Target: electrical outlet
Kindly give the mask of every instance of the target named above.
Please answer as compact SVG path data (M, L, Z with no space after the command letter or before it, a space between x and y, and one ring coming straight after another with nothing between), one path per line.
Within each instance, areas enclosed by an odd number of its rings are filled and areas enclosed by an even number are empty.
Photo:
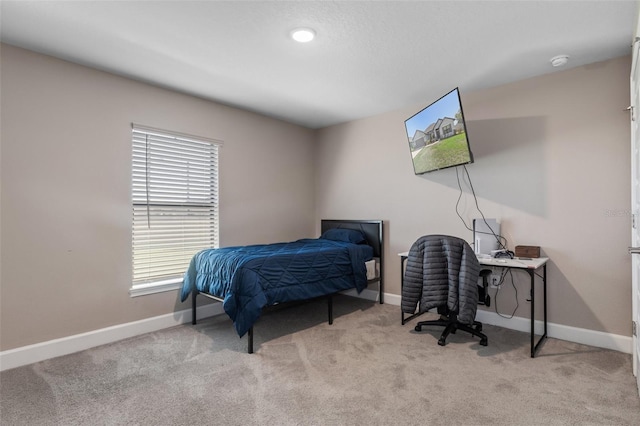
M489 277L489 281L491 289L492 288L500 288L500 279L499 275L495 274L491 274Z

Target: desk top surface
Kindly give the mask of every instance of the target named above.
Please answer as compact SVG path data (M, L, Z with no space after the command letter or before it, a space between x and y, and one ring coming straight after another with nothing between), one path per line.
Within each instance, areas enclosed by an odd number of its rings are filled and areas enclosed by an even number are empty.
M548 262L549 258L548 257L532 258L516 258L511 259L499 258L480 258L478 259L481 265L490 266L505 267L527 269L536 269L544 265Z
M512 259L500 258L484 258L478 258L481 265L489 266L528 269L536 269L546 264L549 259L548 257L532 258L516 258ZM399 253L398 256L403 257L408 257L408 251Z

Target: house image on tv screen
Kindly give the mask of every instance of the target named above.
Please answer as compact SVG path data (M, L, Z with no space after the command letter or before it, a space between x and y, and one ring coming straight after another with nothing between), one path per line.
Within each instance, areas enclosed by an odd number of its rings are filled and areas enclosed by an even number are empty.
M442 118L439 118L435 123L431 123L425 130L416 130L414 135L410 141L411 149L414 150L422 148L427 145L431 144L455 135L464 132L464 126L462 121L458 119L449 117ZM460 112L459 110L456 116L459 116Z

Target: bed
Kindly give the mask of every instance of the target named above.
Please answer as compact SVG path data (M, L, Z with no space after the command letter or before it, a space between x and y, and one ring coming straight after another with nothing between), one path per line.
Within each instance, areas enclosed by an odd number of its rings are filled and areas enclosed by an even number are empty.
M321 220L321 238L305 239L283 243L230 247L202 250L193 257L186 272L179 297L184 301L191 295L192 299L192 323L196 325L196 299L200 295L222 302L224 310L232 320L236 331L240 337L248 335L248 353L253 353L253 326L264 310L272 306L326 297L328 302L328 323L333 323L332 298L335 293L354 289L359 293L372 283L378 283L378 300L382 305L384 292L383 279L383 220Z

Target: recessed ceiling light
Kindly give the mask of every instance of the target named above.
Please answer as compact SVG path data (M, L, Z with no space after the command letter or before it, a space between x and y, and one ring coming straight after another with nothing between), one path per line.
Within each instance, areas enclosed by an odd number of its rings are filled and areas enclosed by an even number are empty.
M299 42L304 43L308 42L314 39L315 35L315 31L309 28L298 28L291 31L290 35L294 40Z
M567 55L558 55L554 57L550 59L550 61L553 67L559 67L564 65L568 62L569 56Z

